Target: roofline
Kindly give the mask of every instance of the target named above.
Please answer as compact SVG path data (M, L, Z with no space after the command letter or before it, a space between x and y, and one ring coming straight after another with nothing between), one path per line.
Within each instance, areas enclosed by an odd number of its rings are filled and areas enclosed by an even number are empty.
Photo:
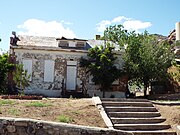
M12 46L11 44L10 49L17 49L32 50L37 50L52 51L56 51L69 52L84 53L88 53L88 50L84 50L70 49L64 49L57 47L53 47L39 46L22 46L24 45ZM121 55L125 53L122 51L114 51L115 56L116 55Z
M10 49L18 49L33 50L37 50L52 51L57 51L70 52L85 53L89 52L87 51L89 50L83 50L69 49L62 49L57 47L53 47L39 46L25 46L20 45L16 46L11 46Z
M63 37L61 38L56 38L56 40L65 40L78 41L87 41L89 40L81 39L74 38L72 39Z

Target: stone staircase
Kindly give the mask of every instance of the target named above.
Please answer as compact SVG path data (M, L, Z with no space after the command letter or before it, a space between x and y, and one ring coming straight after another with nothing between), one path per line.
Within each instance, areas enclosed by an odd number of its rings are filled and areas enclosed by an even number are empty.
M152 103L145 99L126 99L106 98L102 98L101 101L104 108L113 125L114 130L115 129L122 130L131 132L135 135L176 135L176 133L171 130L171 126L167 124L164 123L165 119L161 117L160 113L155 108Z

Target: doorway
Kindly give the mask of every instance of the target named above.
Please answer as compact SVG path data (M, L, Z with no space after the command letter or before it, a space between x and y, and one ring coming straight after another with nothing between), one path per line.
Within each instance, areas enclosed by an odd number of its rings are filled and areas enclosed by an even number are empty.
M76 86L77 82L76 83L77 78L76 80L77 76L77 61L67 61L67 67L66 82L66 89L69 90L73 90L71 91L76 90Z

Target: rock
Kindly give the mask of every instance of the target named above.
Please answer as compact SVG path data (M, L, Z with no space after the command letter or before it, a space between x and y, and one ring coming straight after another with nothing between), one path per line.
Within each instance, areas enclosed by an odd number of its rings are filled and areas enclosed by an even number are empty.
M25 128L23 127L18 127L17 130L17 134L20 135L28 135L26 132Z
M34 127L30 126L27 128L27 133L29 134L33 133L33 135L36 131Z
M27 122L23 121L16 121L15 124L15 126L27 126Z
M17 130L16 129L15 126L11 125L8 125L6 128L8 132L13 133Z

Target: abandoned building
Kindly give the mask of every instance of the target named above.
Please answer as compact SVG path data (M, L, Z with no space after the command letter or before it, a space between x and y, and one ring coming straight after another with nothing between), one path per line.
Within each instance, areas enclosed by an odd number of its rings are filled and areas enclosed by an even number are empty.
M25 94L33 94L46 96L51 97L63 97L80 94L85 95L92 96L96 95L102 97L102 93L99 89L99 86L95 85L91 79L93 77L87 74L86 73L85 69L81 68L79 62L81 57L87 57L88 49L97 45L103 45L105 41L101 40L89 40L79 39L73 38L75 39L69 39L64 37L60 38L48 37L26 36L18 36L18 41L16 45L11 40L10 52L11 50L11 55L16 63L22 63L30 76L30 84L25 90ZM106 97L125 97L125 93L127 86L127 77L122 77L114 82L112 86L111 91L106 92ZM117 57L117 64L118 68L122 68L123 64L122 55L125 51L116 46L116 48L114 52Z

